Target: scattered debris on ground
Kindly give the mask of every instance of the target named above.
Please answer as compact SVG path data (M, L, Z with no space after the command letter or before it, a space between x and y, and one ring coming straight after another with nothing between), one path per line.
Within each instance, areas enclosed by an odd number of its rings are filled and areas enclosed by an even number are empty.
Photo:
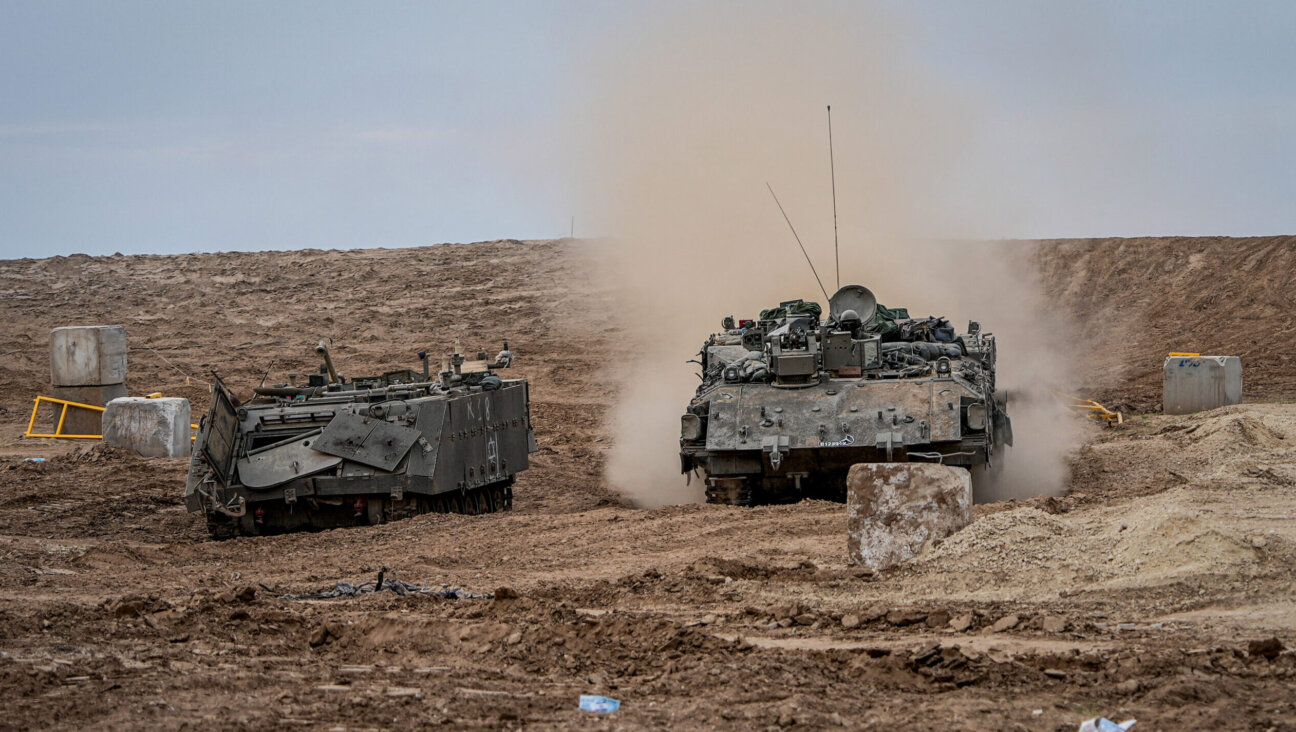
M285 594L281 597L288 600L325 599L344 597L355 597L363 594L388 591L400 596L413 595L421 595L453 600L494 599L495 595L491 593L475 593L445 584L437 586L417 585L383 575L389 570L383 566L375 580L354 584L339 580L333 589L314 593L298 594Z

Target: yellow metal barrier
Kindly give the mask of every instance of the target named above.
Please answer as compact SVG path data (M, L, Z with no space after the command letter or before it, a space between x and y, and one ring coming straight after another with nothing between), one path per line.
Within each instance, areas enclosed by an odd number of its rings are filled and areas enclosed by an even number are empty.
M1123 424L1123 416L1121 412L1115 412L1108 409L1096 401L1073 396L1054 391L1056 396L1065 401L1068 408L1081 413L1097 421L1105 423L1108 428Z
M29 424L23 436L30 438L85 439L102 439L102 434L84 435L63 434L62 430L69 408L77 408L101 412L105 412L105 407L98 406L38 395L35 399ZM33 432L35 422L42 402L47 402L51 404L61 405L60 415L54 433L37 433ZM191 423L191 429L198 430L199 424ZM161 397L160 393L150 394L149 398ZM196 440L196 435L191 435L191 441Z
M37 396L34 401L34 406L27 430L24 434L25 437L71 439L101 439L102 435L82 435L64 434L62 430L69 408L85 409L100 412L106 411L104 407L74 402L66 400L42 396ZM42 402L61 405L60 415L54 433L33 433L34 426L40 406Z

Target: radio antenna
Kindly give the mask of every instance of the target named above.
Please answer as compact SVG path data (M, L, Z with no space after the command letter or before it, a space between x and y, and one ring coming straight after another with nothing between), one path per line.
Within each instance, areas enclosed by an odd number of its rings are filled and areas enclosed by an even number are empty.
M785 220L788 224L794 236L824 295L826 300L832 299L828 295L818 274L795 229L773 190L767 181L767 186Z
M840 279L840 265L838 241L838 228L837 205L835 191L835 166L833 156L832 131L831 120L831 106L827 105L828 132L830 159L830 173L832 184L832 193L834 236L834 250L836 269L837 287L839 290L841 286Z

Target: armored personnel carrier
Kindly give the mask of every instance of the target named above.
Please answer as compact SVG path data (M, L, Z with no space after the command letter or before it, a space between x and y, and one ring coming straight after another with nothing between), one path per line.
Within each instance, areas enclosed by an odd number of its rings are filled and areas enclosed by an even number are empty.
M492 362L484 351L472 360L457 352L444 359L435 379L429 373L427 353L419 353L423 373L407 369L351 380L336 371L325 342L315 348L324 363L300 386L292 373L287 384L256 387L254 396L243 404L218 378L209 411L202 420L194 446L185 493L187 510L204 513L212 536L251 535L380 523L425 512L477 514L511 509L515 476L528 467L528 455L537 449L530 421L527 380L502 378L494 372L513 363L507 344Z
M855 463L923 461L972 468L988 466L1000 446L1012 444L1011 425L995 389L996 340L974 321L960 334L943 318L910 318L906 310L881 307L871 291L860 285L847 285L830 298L829 315L824 319L819 304L799 300L784 302L751 320L723 319L723 330L707 338L699 357L702 381L681 420L680 452L683 472L705 479L707 502L745 505L796 501L808 497L845 501L848 469Z

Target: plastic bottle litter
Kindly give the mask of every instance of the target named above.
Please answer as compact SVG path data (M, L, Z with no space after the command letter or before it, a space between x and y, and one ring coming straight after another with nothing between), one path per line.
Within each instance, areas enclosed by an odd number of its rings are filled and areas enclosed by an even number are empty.
M1079 732L1127 732L1136 724L1136 720L1132 719L1124 721L1119 724L1105 718L1099 717L1082 722L1079 728Z
M601 696L593 695L581 695L579 705L582 710L594 712L605 713L616 712L619 708L620 704L619 700Z
M41 463L45 462L45 458L41 457L30 457L28 458L24 458L24 462Z

